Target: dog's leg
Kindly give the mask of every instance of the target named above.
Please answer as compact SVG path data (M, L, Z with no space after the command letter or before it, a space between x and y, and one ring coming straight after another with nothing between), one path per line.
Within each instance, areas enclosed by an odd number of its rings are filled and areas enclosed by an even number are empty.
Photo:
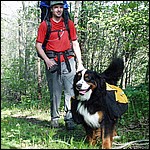
M86 126L85 128L86 132L86 141L90 144L88 145L93 145L93 147L96 143L95 139L94 141L93 129L89 127Z
M91 130L90 134L88 131L87 136L87 141L88 141L90 145L95 146L96 142L100 139L101 135L101 129L100 128L96 129Z
M107 132L105 128L103 128L102 131L102 149L111 149L112 147L113 135L113 131L109 131L109 133L105 133Z

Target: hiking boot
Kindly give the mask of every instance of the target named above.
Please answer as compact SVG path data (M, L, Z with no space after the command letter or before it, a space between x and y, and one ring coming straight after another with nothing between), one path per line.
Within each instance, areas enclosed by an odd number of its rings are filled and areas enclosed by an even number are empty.
M74 122L71 120L67 120L66 122L65 120L65 125L67 130L74 130L75 126Z
M58 128L59 126L59 124L58 119L54 119L56 120L51 120L51 126L54 128Z

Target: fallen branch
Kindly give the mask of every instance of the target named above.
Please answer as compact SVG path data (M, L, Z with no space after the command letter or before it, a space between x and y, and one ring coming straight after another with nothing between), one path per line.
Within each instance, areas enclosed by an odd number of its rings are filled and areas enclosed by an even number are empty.
M121 149L126 148L136 143L139 145L144 145L148 145L149 143L149 140L136 140L138 141L134 141L128 142L122 145L120 144L122 146L118 146L111 149ZM112 143L115 145L120 145L118 144ZM148 142L148 143L144 143L147 142ZM140 144L140 143L141 143L142 144Z

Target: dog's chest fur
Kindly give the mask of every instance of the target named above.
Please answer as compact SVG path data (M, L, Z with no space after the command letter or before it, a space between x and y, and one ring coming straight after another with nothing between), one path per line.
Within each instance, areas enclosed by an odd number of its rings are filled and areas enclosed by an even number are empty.
M100 127L99 118L98 112L93 113L95 114L90 114L88 111L87 107L85 107L85 105L81 102L79 102L78 105L77 110L83 117L85 122L90 126L94 128L99 128Z

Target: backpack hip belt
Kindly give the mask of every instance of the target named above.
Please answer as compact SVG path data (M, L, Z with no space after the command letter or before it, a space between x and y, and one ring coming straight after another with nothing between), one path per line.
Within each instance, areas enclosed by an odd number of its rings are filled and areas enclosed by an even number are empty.
M50 58L54 58L58 57L58 73L61 74L61 67L60 56L63 55L65 60L66 65L69 72L71 72L71 69L70 64L68 58L68 56L75 56L75 55L72 49L67 49L69 50L65 50L64 52L57 52L53 50L49 50L45 52L49 59Z
M67 56L65 57L71 56L75 56L75 55L72 49L68 49L68 50L63 51L65 52L57 52L53 50L49 50L45 51L45 52L49 59L50 58L54 58L58 56L59 53L59 55L63 55L63 54Z

